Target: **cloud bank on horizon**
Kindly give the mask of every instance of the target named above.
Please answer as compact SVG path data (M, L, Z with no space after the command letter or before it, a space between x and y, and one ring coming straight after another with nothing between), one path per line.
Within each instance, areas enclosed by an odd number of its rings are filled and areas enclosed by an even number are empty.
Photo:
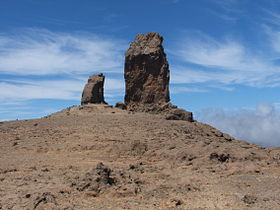
M221 130L232 135L241 140L248 140L252 143L264 146L275 146L279 145L280 125L280 114L273 105L260 104L257 105L255 110L244 109L240 109L236 111L232 112L227 112L223 109L214 109L203 110L198 113L198 118L204 122L208 123Z
M32 16L33 23L31 28L29 24L14 25L12 29L0 29L0 120L7 120L19 118L39 117L58 110L68 105L79 104L82 90L87 78L90 74L102 72L106 74L105 89L105 96L110 104L123 99L124 91L123 68L124 53L130 42L134 39L135 31L140 32L156 28L165 38L164 43L171 70L171 91L173 103L195 112L199 119L212 125L236 137L259 144L273 146L280 145L279 133L280 121L278 106L272 105L280 102L277 94L280 90L280 16L276 11L280 11L280 4L273 0L252 5L249 1L231 0L232 1L210 0L204 2L177 0L161 1L162 11L157 12L158 17L166 18L164 11L173 11L167 21L179 24L173 24L167 29L164 23L150 21L154 14L154 10L146 10L147 17L138 22L137 15L126 14L112 1L110 5L102 3L87 3L87 7L94 6L95 10L81 24L81 20L71 21L66 18L77 18L73 16L65 18L59 12L55 18L48 18L48 23L40 23ZM89 18L100 20L94 29L88 29ZM42 3L28 3L35 7L47 6ZM74 30L66 27L70 24L79 26ZM157 8L158 4L150 2L151 8ZM186 15L185 23L181 17L180 14ZM56 24L67 30L56 29ZM84 8L83 12L78 13L82 16L88 8ZM143 5L139 3L139 15ZM251 107L244 110L239 107ZM57 3L57 7L65 8ZM104 19L104 13L109 17ZM173 29L177 33L170 33ZM141 25L143 21L147 24Z

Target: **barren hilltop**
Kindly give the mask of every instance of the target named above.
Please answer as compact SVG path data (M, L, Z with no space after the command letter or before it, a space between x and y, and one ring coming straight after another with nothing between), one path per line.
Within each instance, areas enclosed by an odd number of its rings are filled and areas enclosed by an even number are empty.
M163 39L158 33L139 34L126 52L125 63L125 71L126 93L124 102L118 102L115 107L106 104L103 94L104 74L94 75L89 78L82 95L81 106L73 106L40 119L0 122L0 209L120 209L280 209L280 148L266 148L235 139L208 125L195 121L191 112L180 109L170 103L169 90L169 68L162 44Z

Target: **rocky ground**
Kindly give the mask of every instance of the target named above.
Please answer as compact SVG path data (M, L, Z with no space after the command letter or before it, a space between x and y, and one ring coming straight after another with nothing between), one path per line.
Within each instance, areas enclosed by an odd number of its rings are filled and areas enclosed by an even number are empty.
M207 125L201 123L176 120L166 120L164 116L145 113L134 113L102 105L89 105L81 107L73 107L40 119L24 120L5 122L0 122L0 209L150 209L280 209L280 148L266 148L236 140Z

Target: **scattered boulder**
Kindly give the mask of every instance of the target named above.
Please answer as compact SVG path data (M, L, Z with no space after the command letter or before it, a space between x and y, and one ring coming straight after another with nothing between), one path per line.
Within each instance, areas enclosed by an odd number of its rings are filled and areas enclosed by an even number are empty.
M140 142L140 140L136 140L132 142L130 152L131 150L131 153L137 156L142 155L146 152L148 151L148 145L145 143Z
M88 82L85 86L82 94L81 105L93 103L91 104L106 104L106 102L104 100L104 84L105 76L102 74L97 74L89 77Z
M127 171L120 170L114 171L107 166L100 162L96 167L89 171L84 175L79 175L74 177L74 179L69 177L68 179L71 183L70 186L75 189L81 192L85 192L86 196L97 197L107 192L113 196L111 197L120 197L133 196L137 194L141 191L140 187L143 183L137 176L138 171L131 171L127 175Z
M183 202L179 199L173 199L170 201L176 205L174 206L179 206L183 204Z
M165 52L162 45L163 37L158 34L159 33L151 32L150 33L137 35L136 39L131 44L125 55L125 70L124 74L126 86L125 93L125 104L129 106L134 105L134 109L137 109L137 105L148 104L152 104L157 105L168 102L170 101L169 90L169 65L167 61Z
M115 182L114 178L111 177L111 172L113 171L102 163L98 163L95 169L92 170L86 173L84 177L78 177L76 178L78 179L71 183L71 187L75 188L79 191L86 191L88 190L94 192L96 197L102 190L103 190L109 186L113 185Z
M215 160L219 162L223 163L229 160L230 156L229 154L223 154L225 153L219 154L215 152L214 152L210 154L210 160Z
M172 109L167 113L166 118L166 120L183 120L191 122L193 122L193 116L192 112L189 112L182 109L174 108L176 109Z
M127 108L126 104L125 104L122 102L117 102L115 106L117 108L124 110L128 109Z
M34 202L34 208L32 209L38 209L36 208L42 207L42 209L56 209L54 208L58 206L57 199L56 201L57 197L55 195L50 192L45 192L41 194L42 195L37 196Z
M253 195L244 195L244 197L242 199L243 202L247 204L253 204L257 202L257 197Z

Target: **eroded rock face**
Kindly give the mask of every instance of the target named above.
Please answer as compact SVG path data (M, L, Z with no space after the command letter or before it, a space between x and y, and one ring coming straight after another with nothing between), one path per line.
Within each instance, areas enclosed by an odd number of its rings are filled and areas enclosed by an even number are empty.
M83 91L82 96L81 105L93 103L91 104L106 104L106 102L104 100L104 84L105 76L102 74L97 74L89 77L88 82L85 86Z
M125 81L126 85L125 100L125 104L137 108L139 104L142 108L144 104L151 105L158 105L170 102L169 91L169 65L162 44L163 38L159 34L154 32L149 32L151 33L137 35L136 39L131 44L125 55Z
M158 113L163 113L166 115L166 119L171 120L183 120L193 122L193 117L192 113L178 108L170 103L169 88L169 82L170 78L169 65L162 44L164 38L155 32L149 32L151 33L137 35L135 40L131 44L125 55L125 65L124 74L126 87L125 94L125 102L126 108L130 111L140 111Z

